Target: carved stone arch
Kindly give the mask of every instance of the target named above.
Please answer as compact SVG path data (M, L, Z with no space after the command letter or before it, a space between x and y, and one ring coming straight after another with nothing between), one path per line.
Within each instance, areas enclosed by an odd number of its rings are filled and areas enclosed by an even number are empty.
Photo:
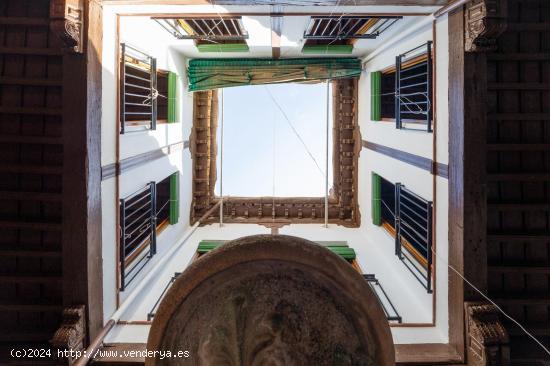
M353 364L387 366L395 364L394 348L390 329L382 308L366 281L346 262L325 248L303 239L280 235L257 235L234 240L198 259L179 276L161 303L150 330L147 349L175 352L188 350L189 358L183 360L148 358L145 365L166 365L170 364L211 365L229 364L234 365L349 365Z

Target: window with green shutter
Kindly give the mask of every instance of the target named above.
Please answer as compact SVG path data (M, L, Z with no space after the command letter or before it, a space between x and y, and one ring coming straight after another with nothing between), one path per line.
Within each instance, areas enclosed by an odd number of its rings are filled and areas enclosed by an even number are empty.
M177 86L177 74L169 71L168 76L168 80L167 103L168 101L167 122L169 123L173 123L177 122L176 98Z
M379 226L382 224L381 217L381 178L377 173L371 172L372 196L372 220L373 224Z
M170 190L169 213L169 221L171 225L177 224L179 217L179 171L170 176Z
M376 121L381 121L381 79L382 73L379 71L370 73L371 89L371 120Z

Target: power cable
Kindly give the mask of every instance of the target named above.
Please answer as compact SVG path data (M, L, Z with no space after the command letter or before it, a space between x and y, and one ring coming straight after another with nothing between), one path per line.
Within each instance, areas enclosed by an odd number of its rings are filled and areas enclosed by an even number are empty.
M306 151L313 161L320 173L324 176L324 173L317 161L298 132L295 128L285 112L278 102L276 100L267 86L264 85L264 88L273 102L277 107L283 116L285 120L301 143L305 149Z

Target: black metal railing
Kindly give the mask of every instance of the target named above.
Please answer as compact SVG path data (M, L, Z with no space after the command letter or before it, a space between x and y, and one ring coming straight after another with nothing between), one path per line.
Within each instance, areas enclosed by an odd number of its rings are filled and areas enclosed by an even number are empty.
M432 218L433 206L432 202L426 200L407 189L401 183L396 183L395 188L396 192L395 197L396 201L395 206L396 227L395 244L395 250L396 254L403 262L406 266L425 288L430 294L432 291Z
M211 41L243 41L250 38L242 23L242 18L238 16L222 18L216 17L206 17L201 19L193 17L169 18L151 18L155 21L171 34L178 39L206 40ZM182 23L192 30L191 35L182 25Z
M375 39L400 19L402 19L402 16L365 16L344 15L340 16L312 16L304 34L303 38L307 40L326 41L358 39ZM368 27L366 31L363 30ZM372 23L372 26L368 26Z
M410 50L396 57L395 100L395 114L396 128L401 129L405 121L419 121L425 124L428 132L432 132L433 109L432 102L433 98L432 79L432 41L428 41L427 43ZM419 52L424 48L426 49L426 57L422 61L406 66L412 59L419 56Z
M394 305L379 281L374 274L363 274L363 276L370 286L375 294L379 302L380 303L387 318L390 322L392 321L402 323L402 318Z
M120 290L123 291L130 282L134 279L156 252L156 186L155 182L149 182L147 186L120 200L120 282Z
M153 319L160 303L164 297L168 290L175 281L181 274L181 272L175 272L174 274L168 282L158 298L153 306L147 315L147 320L150 321Z
M155 130L157 119L157 78L156 59L139 50L136 48L125 43L121 43L120 91L120 134L133 131L139 131L145 129Z

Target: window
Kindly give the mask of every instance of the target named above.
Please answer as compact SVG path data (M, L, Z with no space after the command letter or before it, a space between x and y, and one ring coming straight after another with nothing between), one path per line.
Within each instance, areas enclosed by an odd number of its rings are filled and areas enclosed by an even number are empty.
M120 200L120 268L121 274L120 288L122 292L126 287L146 265L149 260L156 254L156 239L158 234L170 224L177 224L179 216L179 172L176 172L158 183L151 182L141 189L130 195Z
M384 227L395 239L395 252L405 265L426 289L428 293L432 293L432 248L432 202L426 200L407 189L400 183L393 184L373 172L372 177L372 216L373 224Z
M126 287L137 275L145 266L149 260L156 252L156 233L155 222L156 202L155 182L150 182L145 187L130 195L120 200L120 267L121 275L120 288L122 292Z
M129 45L122 43L121 47L120 102L120 112L121 134L137 127L140 129L147 129L156 130L157 116L157 105L152 97L157 87L157 80L156 59Z
M395 72L391 72L387 73L382 73L381 78L381 101L381 119L395 119L395 76L396 78Z
M165 29L179 39L193 39L199 52L247 52L249 49L246 41L248 34L244 27L240 16L223 17L219 16L199 18L194 17L172 18L152 18Z
M407 189L402 184L396 183L396 196L397 200L396 207L396 252L399 257L415 277L422 283L429 293L433 292L431 283L432 271L432 202L426 200Z
M358 39L374 39L403 17L397 16L377 17L355 16L316 16L312 16L304 34L304 38L306 42L302 50L303 53L317 54L321 53L336 54L351 53L353 49L353 43Z
M156 223L158 229L163 228L169 223L170 209L170 183L171 175L160 182L156 183L156 201L157 208Z
M431 46L431 41L426 44L418 47L398 56L396 60L396 88L395 108L396 128L401 129L407 120L413 120L422 121L426 126L427 132L432 132L432 69ZM418 55L416 51L426 49L424 54Z
M433 108L432 103L432 67L431 48L432 42L427 43L396 57L396 65L384 70L371 73L371 121L390 120L395 122L398 129L406 128L425 129L432 133Z
M381 216L382 224L390 228L395 232L395 185L383 178L381 178Z
M156 59L128 44L121 43L120 93L120 130L122 134L133 131L155 130L157 123L171 123L176 122L176 74L165 70L157 70Z

